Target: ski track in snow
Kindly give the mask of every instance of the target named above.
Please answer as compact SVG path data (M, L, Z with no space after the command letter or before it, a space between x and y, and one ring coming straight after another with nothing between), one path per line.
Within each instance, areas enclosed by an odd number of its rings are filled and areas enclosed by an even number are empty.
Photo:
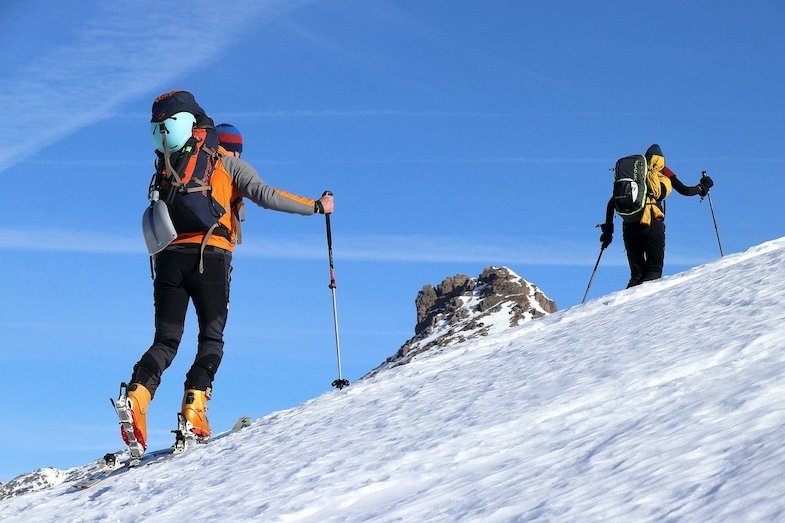
M185 519L289 521L552 520L564 521L639 520L728 521L785 519L785 382L785 306L785 238L682 274L610 295L521 326L420 356L407 365L390 369L341 391L330 392L299 407L265 416L249 428L157 466L131 471L83 492L67 492L68 484L0 502L0 521L172 521Z

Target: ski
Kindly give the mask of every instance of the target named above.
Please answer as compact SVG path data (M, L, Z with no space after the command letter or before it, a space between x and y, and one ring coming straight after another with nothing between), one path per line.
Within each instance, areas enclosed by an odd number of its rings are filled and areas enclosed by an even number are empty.
M118 459L122 452L106 454L103 458L104 462L100 470L94 474L74 483L73 490L85 490L105 480L137 467L148 465L161 460L162 458L172 454L171 449L162 449L151 452L139 458L130 458L124 461Z
M207 444L206 440L201 441L189 434L187 421L178 413L178 429L172 431L175 435L175 442L171 447L150 452L136 457L129 451L126 459L121 458L124 452L106 454L103 458L103 463L99 471L73 484L72 490L77 491L88 489L102 482L135 468L145 467L162 462L185 453L196 445ZM251 425L251 419L247 416L241 416L230 430L213 438L217 440Z
M246 416L241 416L237 421L230 431L230 433L235 432L243 428L250 427L251 423L250 417Z

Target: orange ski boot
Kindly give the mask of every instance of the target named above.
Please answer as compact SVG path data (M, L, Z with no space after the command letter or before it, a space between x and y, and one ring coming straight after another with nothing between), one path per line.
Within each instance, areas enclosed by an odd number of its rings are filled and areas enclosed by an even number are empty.
M150 391L141 384L133 383L127 386L123 382L121 386L120 395L117 401L113 402L118 416L123 440L128 445L132 458L137 459L141 457L146 449L147 445L146 439L147 435L146 416L151 397Z
M189 428L195 437L196 441L200 443L206 443L210 437L210 425L206 413L208 408L206 403L211 397L211 387L205 390L187 389L184 395L181 412L182 416L189 425Z

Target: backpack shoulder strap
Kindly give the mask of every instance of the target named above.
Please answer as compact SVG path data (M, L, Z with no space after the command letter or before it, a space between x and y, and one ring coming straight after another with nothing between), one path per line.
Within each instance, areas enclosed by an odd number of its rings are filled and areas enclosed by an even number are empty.
M199 273L202 274L204 273L204 252L210 238L215 230L219 226L219 222L217 222L211 226L205 234L200 245L199 268Z

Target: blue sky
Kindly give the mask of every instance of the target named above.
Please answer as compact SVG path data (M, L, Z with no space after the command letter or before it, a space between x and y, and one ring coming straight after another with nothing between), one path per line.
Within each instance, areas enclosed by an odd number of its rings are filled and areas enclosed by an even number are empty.
M245 158L272 184L313 198L329 187L337 195L334 229L345 373L354 381L391 354L414 332L414 299L420 287L459 272L477 275L487 264L508 265L541 288L563 308L579 303L599 247L597 239L615 159L660 142L670 167L691 185L705 168L715 178L714 200L725 250L732 253L785 234L780 208L785 136L783 4L779 2L541 2L499 1L247 2L220 9L199 0L175 9L160 2L84 2L66 7L42 2L0 6L0 103L6 124L0 131L0 173L4 184L6 219L0 228L2 358L0 482L38 466L72 466L120 448L115 418L108 401L152 339L152 285L139 225L153 158L148 112L153 97L173 88L188 88L215 121L233 123L245 134ZM210 417L216 430L226 429L239 415L260 416L326 392L336 375L323 218L285 215L252 208L245 226L246 243L237 249L225 357L215 385ZM675 195L669 201L666 273L671 274L719 256L707 202ZM151 446L168 446L185 374L195 352L195 317L190 313L179 357L167 373L150 411ZM593 297L624 287L628 275L619 234L594 280Z

